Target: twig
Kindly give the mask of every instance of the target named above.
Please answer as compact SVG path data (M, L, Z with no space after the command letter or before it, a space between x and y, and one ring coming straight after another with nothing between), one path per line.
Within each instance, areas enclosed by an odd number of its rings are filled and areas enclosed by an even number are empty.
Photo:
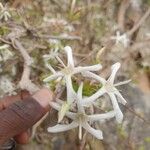
M21 89L25 89L29 91L31 93L33 93L37 91L38 89L39 91L39 87L33 83L32 82L30 79L30 75L31 69L30 67L32 63L32 59L31 58L25 49L19 41L15 39L12 39L12 41L17 49L18 49L22 56L24 60L24 67L21 79L19 83L19 85Z
M35 37L47 39L52 39L65 40L82 40L82 38L78 36L64 35L55 36L51 35L42 35L34 34Z
M150 14L150 8L148 8L148 9L139 21L139 22L135 24L131 30L127 32L127 35L130 36L140 27L149 16Z
M150 40L145 40L147 41L141 41L134 44L130 47L130 51L133 52L134 52L140 49L140 48L149 47L150 47Z
M123 32L125 28L125 15L126 11L129 6L130 2L130 0L123 0L121 3L118 13L118 23L119 29Z
M124 106L124 107L136 116L140 119L144 121L146 123L150 125L150 121L145 119L145 118L136 113L136 112L129 107L125 105Z

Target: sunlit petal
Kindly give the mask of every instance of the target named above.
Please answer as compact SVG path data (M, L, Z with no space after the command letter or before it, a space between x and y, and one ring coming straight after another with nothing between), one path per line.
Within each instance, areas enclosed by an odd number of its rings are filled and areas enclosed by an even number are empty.
M102 131L101 130L97 130L91 127L88 123L85 123L82 125L85 130L86 130L91 134L98 139L103 139Z
M120 123L121 123L123 119L123 115L120 109L116 98L114 94L110 93L108 93L111 99L114 110L116 112L116 116L115 114L117 122Z
M74 128L78 127L78 124L75 122L73 122L67 125L64 125L58 124L52 127L48 127L47 131L53 133L61 132L73 129Z
M115 116L115 112L113 111L111 111L106 113L100 114L88 115L88 120L91 121L98 121L112 118Z
M70 66L74 67L74 62L73 57L72 50L70 46L66 46L64 49L67 54L68 64L68 66Z
M114 66L113 64L111 68L112 72L109 78L108 77L108 82L112 83L113 85L115 78L116 74L121 65L119 62L117 63L114 64Z

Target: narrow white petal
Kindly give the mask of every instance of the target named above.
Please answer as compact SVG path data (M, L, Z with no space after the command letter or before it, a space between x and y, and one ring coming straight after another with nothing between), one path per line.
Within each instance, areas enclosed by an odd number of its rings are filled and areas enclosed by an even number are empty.
M77 95L80 101L82 99L82 95L83 87L83 83L82 81L78 89L77 94Z
M60 111L61 107L62 106L55 102L51 102L49 103L51 107L58 111Z
M74 128L78 127L78 124L75 122L73 122L67 125L64 125L58 124L52 127L48 127L47 131L53 133L61 132L73 129Z
M65 101L61 107L60 111L58 113L58 123L60 123L63 119L66 114L70 108L70 105L66 102Z
M54 74L56 74L56 72L50 64L46 63L45 66Z
M84 71L86 72L82 72L82 75L85 77L92 78L102 83L103 84L107 83L105 82L107 81L103 78L89 71Z
M61 59L57 56L56 55L56 59L60 62L60 65L61 63L64 68L66 67L66 66Z
M82 97L83 85L83 83L81 83L78 90L77 95L77 104L78 110L81 114L81 112L84 113L84 111L85 113L84 108L82 104L82 99L83 101Z
M74 69L74 73L73 74L79 73L87 71L97 71L101 69L102 68L101 64L97 64L97 65L88 66L82 67L81 66L77 67Z
M127 84L132 81L130 80L132 79L124 81L123 81L116 84L114 84L114 86L118 86L122 85Z
M67 54L68 64L68 66L70 66L74 67L74 62L73 57L72 50L70 46L66 46L64 49Z
M74 100L75 96L75 92L73 88L71 76L70 75L66 75L65 77L67 92L67 100L68 104L71 104Z
M62 76L64 75L60 72L57 73L52 75L48 77L43 80L44 82L48 82Z
M111 68L112 72L109 78L108 77L108 82L112 83L113 85L115 78L116 74L121 65L119 62L117 63L114 64L114 66L113 64Z
M91 121L100 121L101 120L113 118L115 116L115 112L113 111L112 111L102 114L88 115L88 120Z
M80 123L79 128L79 138L81 141L82 137L82 127Z
M123 113L121 111L117 102L117 100L114 94L112 93L108 93L111 99L114 110L116 112L116 116L115 114L117 122L120 123L122 122L123 118Z
M118 98L119 98L118 101L124 105L127 103L126 101L118 90L116 89L114 93L114 95L115 93Z
M55 109L55 110L60 111L61 107L62 106L55 102L50 102L50 106ZM65 115L69 118L73 120L75 119L76 115L77 114L69 111L68 112L67 111Z
M88 123L85 123L82 125L85 130L86 130L91 134L98 139L103 139L102 131L101 130L97 130L91 127Z
M106 92L105 88L103 87L100 89L95 93L91 96L89 97L84 98L81 103L81 104L86 105L87 105L95 101L96 99L97 101L97 97L98 98L105 94Z

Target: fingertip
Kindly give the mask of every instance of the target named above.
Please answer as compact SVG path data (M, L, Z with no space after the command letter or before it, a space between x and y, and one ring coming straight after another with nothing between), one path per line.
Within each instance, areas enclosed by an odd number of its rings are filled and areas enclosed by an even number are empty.
M29 141L30 137L30 133L27 131L25 132L20 133L22 134L17 135L14 137L15 141L19 144L27 144Z

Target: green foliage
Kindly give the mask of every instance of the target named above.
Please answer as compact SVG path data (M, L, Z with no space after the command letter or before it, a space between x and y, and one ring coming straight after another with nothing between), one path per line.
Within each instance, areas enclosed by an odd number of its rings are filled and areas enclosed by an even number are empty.
M9 29L7 27L3 26L1 26L0 29L0 35L3 36L8 34L9 33Z
M144 0L145 3L149 5L150 5L150 0Z
M71 21L75 21L80 20L82 15L80 10L74 13L70 12L68 14L68 19Z
M145 142L150 143L150 137L146 137L144 140Z
M83 87L83 96L89 96L93 95L96 91L100 89L102 85L100 84L92 84L92 85L87 81L85 81ZM73 85L73 87L76 92L77 92L77 91L79 87L79 86L74 80Z
M123 125L118 125L117 128L118 136L122 139L126 139L127 138L127 134L125 130L122 126Z
M145 150L145 149L144 145L140 145L138 149L139 150Z

